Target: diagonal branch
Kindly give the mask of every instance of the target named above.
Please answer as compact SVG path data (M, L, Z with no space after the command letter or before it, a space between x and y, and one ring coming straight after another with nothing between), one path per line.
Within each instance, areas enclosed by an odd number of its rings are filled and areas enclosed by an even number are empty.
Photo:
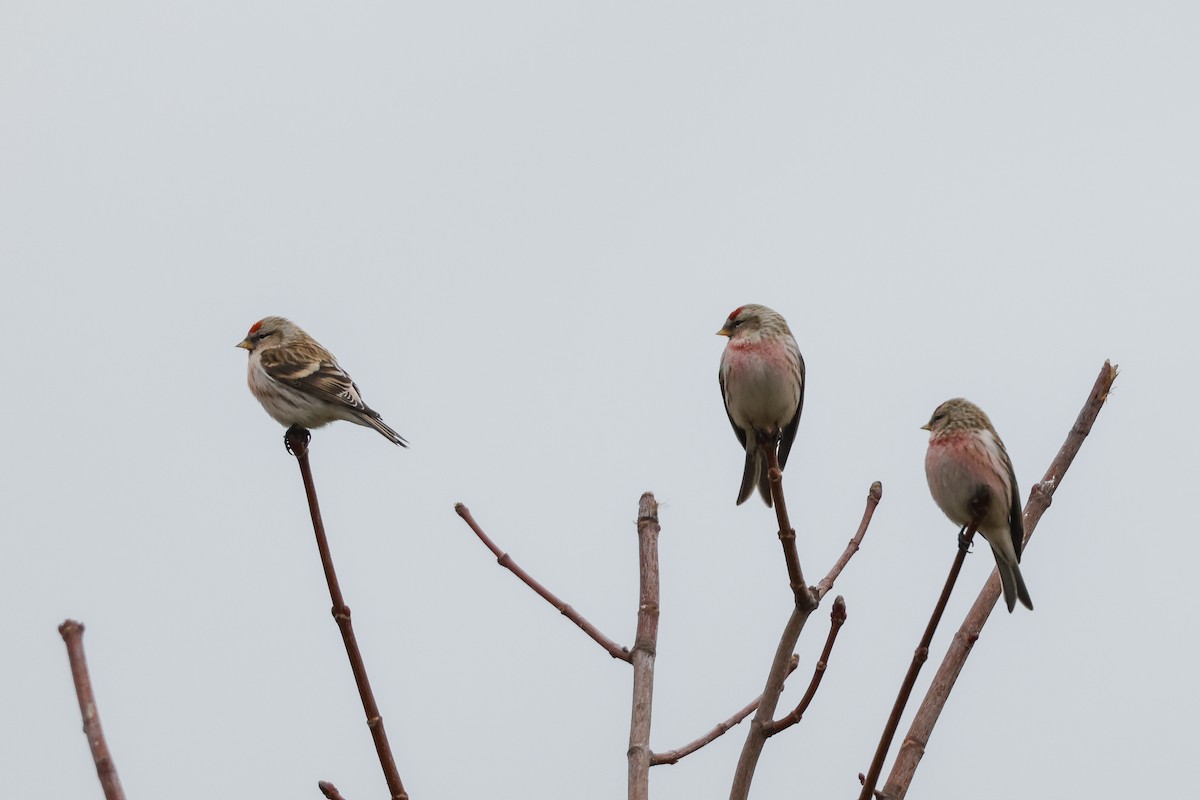
M757 709L762 699L761 695L726 720L718 724L703 736L680 748L662 753L656 753L651 755L651 765L674 764L680 760L714 741L733 727L738 724ZM786 679L797 668L799 661L798 656L793 655L789 662Z
M649 745L652 712L654 673L659 621L660 585L659 580L658 537L660 530L658 519L658 505L652 493L645 492L639 500L638 521L640 594L637 627L631 661L634 670L628 766L628 800L649 800L648 784L652 755Z
M614 658L628 662L632 660L629 649L618 644L603 634L599 629L571 607L551 592L519 566L509 555L501 550L483 531L464 504L458 502L455 506L455 511L468 525L481 541L497 558L498 563L507 569L581 629Z
M403 787L388 740L381 715L373 694L362 656L352 626L350 609L345 603L337 578L319 507L308 455L309 431L298 426L291 426L285 435L285 444L289 453L296 457L301 472L317 544L332 603L331 611L340 631L377 753L392 800L409 800Z
M61 624L58 629L66 645L73 680L83 720L83 729L88 742L106 800L126 800L115 765L104 736L89 675L82 639L85 628L82 623L68 619Z
M830 630L822 652L815 667L809 686L801 700L792 712L767 726L766 733L768 737L773 736L799 722L814 698L826 670L831 653L838 634L847 617L844 598L839 595L835 599L830 616L831 620Z
M923 755L931 733L968 656L1001 592L999 577L993 572L957 632L906 735L881 794L890 800L903 800ZM1106 361L1102 367L1090 394L1066 439L1041 481L1033 487L1024 512L1025 541L1028 542L1041 517L1052 501L1052 497L1092 428L1111 391L1118 373L1116 366Z
M854 554L858 552L882 495L882 483L876 480L871 486L868 493L867 503L858 529L855 534L850 540L844 552L825 577L816 587L817 599L820 600L831 590L833 585Z
M859 800L871 800L885 759L920 670L927 659L930 645L962 567L981 518L977 516L958 538L958 550L941 593L910 664L878 745L874 758L865 777L860 776L863 784Z

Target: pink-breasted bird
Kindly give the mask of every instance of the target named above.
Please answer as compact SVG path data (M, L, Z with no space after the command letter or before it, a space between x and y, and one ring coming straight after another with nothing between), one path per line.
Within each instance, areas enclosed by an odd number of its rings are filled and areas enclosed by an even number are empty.
M1012 612L1018 600L1032 611L1033 605L1019 568L1024 534L1021 502L1012 463L1005 447L986 414L976 405L962 398L953 398L939 405L923 429L931 432L925 461L926 475L933 499L945 514L955 523L965 528L978 516L978 531L990 545L996 561L1008 610Z
M253 324L245 339L236 345L249 351L248 368L248 386L270 416L286 427L317 428L336 420L346 420L375 430L395 444L407 447L406 440L384 423L379 414L364 403L358 389L346 371L339 366L331 353L295 324L282 317L268 316Z
M778 458L780 470L785 466L794 441L803 405L805 385L805 363L784 317L763 305L749 304L734 309L717 334L730 337L722 354L719 372L719 381L728 417L736 435L745 450L744 473L737 500L740 506L757 487L768 507L772 506L766 454L759 442L760 435L769 440L778 438Z

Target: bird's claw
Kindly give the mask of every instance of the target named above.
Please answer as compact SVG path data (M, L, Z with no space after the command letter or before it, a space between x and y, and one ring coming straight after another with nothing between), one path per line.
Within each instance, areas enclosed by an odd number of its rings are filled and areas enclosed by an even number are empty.
M965 533L965 528L960 530L958 537L958 543L959 549L970 554L973 543L968 539Z
M284 437L286 450L290 455L297 456L299 455L293 447L293 436L301 450L306 450L312 435L309 430L298 425L292 425L285 433Z

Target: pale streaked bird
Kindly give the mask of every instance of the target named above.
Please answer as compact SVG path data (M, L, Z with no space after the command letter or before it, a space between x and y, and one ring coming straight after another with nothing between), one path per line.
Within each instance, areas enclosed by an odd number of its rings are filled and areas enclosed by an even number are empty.
M772 506L766 453L759 444L760 434L769 441L778 440L778 460L781 471L785 466L795 438L804 400L806 365L784 317L763 305L748 304L733 310L717 334L730 337L721 357L719 380L727 414L736 435L745 450L743 478L737 499L739 506L752 494L756 486L767 505Z
M923 429L931 432L925 461L926 475L933 499L945 514L955 523L966 528L977 515L980 519L977 530L989 544L994 554L1008 610L1012 612L1018 600L1030 610L1033 606L1019 567L1024 533L1020 498L1012 463L1005 447L986 414L976 405L962 398L954 398L939 405Z
M336 420L346 420L375 430L395 444L406 447L408 442L382 421L381 416L364 403L357 387L349 376L337 363L332 354L290 320L270 315L252 325L245 339L236 345L249 351L248 382L250 390L270 416L286 427L317 428Z

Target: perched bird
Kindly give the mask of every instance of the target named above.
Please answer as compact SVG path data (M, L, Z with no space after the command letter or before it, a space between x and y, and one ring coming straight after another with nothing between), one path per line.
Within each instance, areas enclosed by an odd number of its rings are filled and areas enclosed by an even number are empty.
M986 414L976 405L962 398L954 398L942 403L922 429L931 431L925 462L927 479L934 501L954 523L966 527L979 516L978 532L989 542L995 558L1008 610L1012 612L1018 599L1031 611L1033 606L1019 568L1024 532L1019 491L1010 457Z
M248 386L270 416L283 425L309 429L323 426L335 420L345 420L374 429L397 445L407 447L407 442L381 420L381 416L364 403L356 385L329 352L299 327L285 318L270 315L253 324L244 340L236 345L249 351L248 368Z
M765 306L751 304L741 306L733 311L717 334L730 337L721 357L719 380L727 414L736 435L745 450L745 467L736 504L742 504L757 487L768 507L772 506L766 453L760 445L759 437L778 441L778 460L781 471L785 465L795 437L803 405L805 382L804 360L785 320L780 314Z

